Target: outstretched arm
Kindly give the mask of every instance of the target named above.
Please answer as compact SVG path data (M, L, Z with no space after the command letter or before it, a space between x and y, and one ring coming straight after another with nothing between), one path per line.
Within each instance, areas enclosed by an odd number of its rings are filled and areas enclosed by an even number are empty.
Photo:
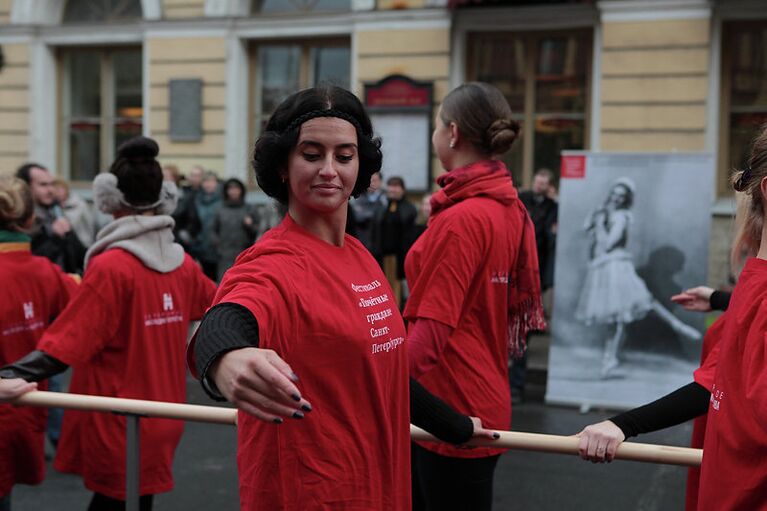
M4 379L21 379L31 382L36 382L44 380L67 369L68 365L62 362L56 358L40 350L35 350L20 359L12 363L0 368L0 378Z
M410 377L410 407L411 423L427 431L443 441L454 444L463 444L467 442L473 437L482 437L496 439L500 436L497 432L483 428L480 418L466 416L456 411L441 399L430 392L414 379Z
M283 417L303 418L305 412L311 411L311 404L302 398L296 383L297 378L288 364L272 350L258 348L259 337L257 320L247 308L233 303L221 303L208 311L192 341L191 348L194 354L194 366L206 392L215 400L228 400L244 411L264 421L279 423L283 422Z
M699 286L686 290L679 294L671 297L672 301L680 305L687 310L693 311L706 312L713 310L727 311L729 304L731 293L721 291L717 291L712 288L705 286Z
M576 435L580 438L579 451L582 458L595 462L612 461L618 446L627 438L677 425L707 413L711 393L698 383L693 382L653 402L615 416L605 421L588 426Z

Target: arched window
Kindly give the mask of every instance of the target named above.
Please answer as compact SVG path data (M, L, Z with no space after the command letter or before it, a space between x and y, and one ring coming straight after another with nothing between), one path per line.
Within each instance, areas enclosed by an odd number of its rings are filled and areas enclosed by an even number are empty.
M142 9L140 0L68 0L65 6L62 19L63 24L74 23L103 22L115 22L139 20L142 19Z
M351 0L254 0L252 4L252 13L258 14L297 13L304 12L333 11L351 11Z

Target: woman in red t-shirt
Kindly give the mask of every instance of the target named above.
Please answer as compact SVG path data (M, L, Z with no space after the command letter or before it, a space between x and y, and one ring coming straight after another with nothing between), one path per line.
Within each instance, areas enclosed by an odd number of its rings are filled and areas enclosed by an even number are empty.
M118 147L117 156L108 173L99 174L94 181L94 200L101 211L115 215L115 220L102 229L86 256L86 271L78 293L38 342L37 350L1 370L0 375L17 375L29 380L41 380L72 366L71 393L176 402L186 401L185 352L189 321L201 318L215 292L215 284L203 275L199 267L173 240L173 220L169 215L176 206L176 184L164 181L157 159L159 147L152 139L136 136ZM95 511L124 506L125 494L125 418L114 414L68 411L64 415L62 434L54 465L58 470L82 475L85 485L95 493L88 510ZM173 455L183 432L183 422L152 418L141 423L140 493L142 510L151 509L153 494L170 491L173 487L172 468Z
M765 235L767 208L767 128L763 128L754 143L749 161L749 168L733 175L733 186L741 198L736 218L740 229L732 250L733 267L740 267L744 254L757 254L746 260L726 312L710 329L705 339L701 366L694 374L694 382L654 402L585 428L579 435L581 455L585 459L596 461L611 461L619 444L630 436L671 426L697 417L706 416L706 422L698 424L696 442L703 436L704 457L701 469L697 505L697 510L767 509L767 437L764 426L767 420L767 348L764 341L767 334L767 239ZM695 499L688 494L688 509L695 509Z
M0 366L12 362L35 348L37 342L54 317L58 316L76 290L76 282L45 257L32 256L30 249L30 237L25 233L33 226L34 210L32 195L26 183L14 177L0 176L0 280L4 290L0 298ZM44 476L44 435L46 420L46 409L20 408L0 404L0 509L10 505L10 492L14 484L39 484ZM37 384L18 379L2 379L0 383L0 402L37 388Z
M446 173L436 179L441 188L432 197L428 227L410 250L404 266L411 293L403 314L409 323L410 375L461 413L480 417L484 423L495 429L510 429L511 403L508 376L508 354L521 354L528 331L544 328L534 228L512 182L510 173L498 157L510 149L519 132L519 124L511 118L511 109L500 91L487 83L467 83L447 94L436 117L432 143ZM460 449L450 445L421 443L413 446L414 508L432 510L470 509L483 511L492 507L492 480L498 457L505 450L496 448Z
M298 511L319 509L410 510L410 456L409 425L411 421L454 443L463 443L474 434L490 435L476 419L457 414L426 394L417 383L409 387L404 324L396 306L392 292L378 264L359 241L345 233L349 197L366 191L372 174L380 169L382 156L368 116L359 100L350 91L330 86L303 90L287 98L275 111L255 146L254 167L260 187L288 209L284 220L241 255L223 279L212 308L202 322L192 346L193 364L211 397L233 401L238 407L238 458L241 510L281 509Z

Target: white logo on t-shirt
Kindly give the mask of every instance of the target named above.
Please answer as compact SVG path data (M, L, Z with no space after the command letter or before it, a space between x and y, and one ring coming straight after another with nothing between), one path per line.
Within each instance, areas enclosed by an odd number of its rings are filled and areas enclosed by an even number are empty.
M30 332L44 328L45 325L42 320L35 318L34 302L22 302L24 316L24 320L16 323L4 324L2 330L0 330L0 336L5 336L14 335L23 332Z
M172 311L174 308L173 304L172 295L169 293L164 293L163 296L163 310L166 311Z

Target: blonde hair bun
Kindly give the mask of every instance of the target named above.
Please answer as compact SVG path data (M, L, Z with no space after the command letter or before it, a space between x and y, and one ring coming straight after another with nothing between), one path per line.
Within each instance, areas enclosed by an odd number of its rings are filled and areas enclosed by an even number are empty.
M0 229L17 231L21 229L32 216L34 207L31 192L28 186L23 180L10 176L4 175L0 177Z

